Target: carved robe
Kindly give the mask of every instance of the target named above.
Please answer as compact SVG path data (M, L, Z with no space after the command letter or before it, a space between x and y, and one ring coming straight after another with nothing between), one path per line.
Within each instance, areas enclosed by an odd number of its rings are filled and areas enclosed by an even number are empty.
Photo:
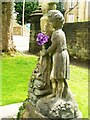
M52 54L53 56L53 61L52 70L50 76L51 80L53 78L57 80L61 79L59 78L69 79L70 74L69 61L69 57L67 49L66 40L66 38L64 32L63 33L62 29L57 29L59 30L55 30L52 35L51 39L52 43L51 45L47 50L47 52Z

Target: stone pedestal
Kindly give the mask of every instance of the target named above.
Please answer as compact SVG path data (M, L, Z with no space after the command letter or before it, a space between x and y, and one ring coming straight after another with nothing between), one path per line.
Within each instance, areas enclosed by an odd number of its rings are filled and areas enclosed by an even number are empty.
M30 29L30 37L29 48L29 52L34 54L38 53L41 49L41 47L37 45L36 41L37 35L41 30L40 29L40 19L42 16L43 15L41 9L37 10L36 10L31 14L29 19L30 19L31 26Z
M72 93L71 92L68 87L65 87L64 89L62 98L58 97L58 96L51 98L50 99L50 94L52 94L52 89L49 81L49 85L47 80L45 78L47 75L47 79L50 75L51 74L46 74L48 75L44 74L48 72L47 71L45 64L47 63L49 67L49 64L51 64L49 59L47 55L44 59L43 57L43 61L42 65L38 64L40 63L40 58L37 65L30 79L28 93L28 98L24 101L22 106L20 107L18 115L18 119L20 120L22 118L47 118L49 119L54 118L60 119L62 118L66 120L68 117L69 119L70 120L76 118L81 118L82 116L81 112L79 111L78 106L74 98Z

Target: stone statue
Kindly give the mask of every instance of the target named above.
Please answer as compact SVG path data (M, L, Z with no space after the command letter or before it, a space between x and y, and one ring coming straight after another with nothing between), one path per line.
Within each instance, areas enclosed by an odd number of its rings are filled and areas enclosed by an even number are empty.
M62 97L62 94L64 90L64 81L66 84L66 79L69 79L69 56L67 51L66 38L64 32L63 33L62 29L64 22L64 18L61 12L57 10L50 10L48 14L49 21L52 22L52 25L54 29L54 31L51 37L52 44L51 45L47 50L45 53L46 55L46 53L52 55L53 57L52 70L50 75L51 83L52 81L53 95L52 93L51 97L55 97L57 95L60 97Z
M47 44L46 42L46 44L42 46L42 50L40 52L40 58L39 62L42 67L42 69L45 68L43 75L43 81L47 82L45 83L49 85L50 85L50 76L51 68L52 64L51 66L52 62L52 56L48 56L50 55L48 53L47 56L43 56L43 52L48 49L48 48L51 44L51 35L53 31L53 27L52 26L49 22L47 14L50 9L54 9L52 10L56 9L56 7L55 3L51 4L46 2L43 2L42 5L41 9L42 7L43 17L42 16L40 20L41 32L49 36L49 40Z
M51 35L53 31L53 29L50 23L49 23L47 14L49 10L55 10L56 9L56 5L54 4L49 4L51 3L48 4L47 2L43 2L42 5L41 10L42 8L43 15L40 20L40 22L41 32L42 32L48 35L48 36L52 36ZM52 6L51 7L51 5L52 5Z
M42 19L41 17L41 32L45 32L43 33L49 35L49 40L42 48L42 49L39 54L39 58L38 63L32 74L31 78L30 79L28 93L28 98L24 101L22 106L20 108L18 115L18 119L25 118L48 118L48 120L49 120L52 118L62 118L66 120L68 118L71 120L75 118L81 118L82 116L81 112L79 111L78 106L69 88L66 80L69 79L69 56L67 51L66 38L64 33L62 30L62 28L64 24L64 18L61 12L57 10L53 10L47 9L49 10L44 11L44 15ZM50 5L49 3L47 6Z

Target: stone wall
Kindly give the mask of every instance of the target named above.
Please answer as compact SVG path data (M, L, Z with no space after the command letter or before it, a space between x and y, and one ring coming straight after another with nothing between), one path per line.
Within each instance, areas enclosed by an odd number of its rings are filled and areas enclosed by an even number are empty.
M71 23L67 23L65 24L63 29L66 35L67 41L68 50L71 57L73 57L78 58L82 60L86 60L90 59L89 54L89 43L90 43L89 39L90 31L89 32L90 28L90 20L89 22L85 22Z

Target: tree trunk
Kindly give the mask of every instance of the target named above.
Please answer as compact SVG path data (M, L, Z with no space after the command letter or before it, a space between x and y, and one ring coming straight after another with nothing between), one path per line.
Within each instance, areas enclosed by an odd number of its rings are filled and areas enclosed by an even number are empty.
M12 1L12 2L2 2L2 51L7 52L9 52L11 54L16 52L15 45L14 47L13 41L13 0Z

